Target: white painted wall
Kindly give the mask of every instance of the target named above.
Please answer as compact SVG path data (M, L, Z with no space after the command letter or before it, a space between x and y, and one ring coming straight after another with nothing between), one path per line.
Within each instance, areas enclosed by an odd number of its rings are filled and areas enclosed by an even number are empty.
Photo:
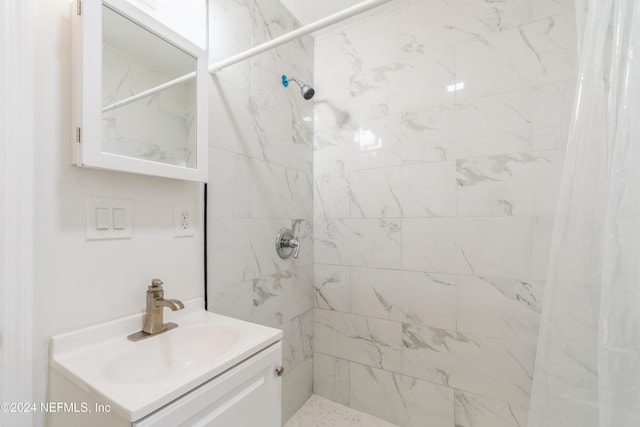
M32 39L31 35L33 2L29 0L11 0L0 2L0 77L0 305L1 309L0 326L0 398L2 402L23 402L32 400L32 344L32 308L33 258L32 254L33 182L33 148L32 113L33 109L32 82ZM0 414L2 425L8 427L32 425L30 414Z
M47 363L48 339L52 335L131 314L144 311L146 285L155 277L163 279L167 297L184 300L203 295L203 279L202 184L121 173L75 168L70 161L70 143L72 136L70 125L70 9L68 0L36 0L35 23L35 156L34 304L35 308L34 325L35 342L34 361L34 398L36 402L47 400ZM87 197L130 199L133 203L133 236L132 240L85 241L84 203ZM198 214L196 221L196 235L191 238L174 238L173 233L173 209L177 203L194 205ZM37 426L43 424L44 415L38 414Z
M128 1L191 41L201 47L205 49L207 41L207 29L206 25L207 17L207 0L180 0L179 2L174 0L128 0Z

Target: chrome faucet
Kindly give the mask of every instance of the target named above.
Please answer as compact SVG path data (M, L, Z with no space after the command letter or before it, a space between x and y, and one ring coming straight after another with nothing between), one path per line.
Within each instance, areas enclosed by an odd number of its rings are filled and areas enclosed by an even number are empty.
M171 322L164 324L163 315L163 311L165 307L169 308L173 311L184 309L184 305L181 301L174 299L164 299L164 295L163 282L159 279L153 279L151 284L146 291L146 311L143 330L128 336L129 339L135 341L149 337L172 329L179 325Z

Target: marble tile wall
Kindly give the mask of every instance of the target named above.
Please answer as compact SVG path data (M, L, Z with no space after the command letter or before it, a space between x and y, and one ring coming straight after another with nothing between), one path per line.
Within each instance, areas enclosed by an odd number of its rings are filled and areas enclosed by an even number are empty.
M576 66L574 9L571 0L408 0L397 1L315 38L314 219L313 236L315 265L313 274L314 334L314 392L402 426L483 427L525 427L550 239L573 100Z
M302 98L297 90L283 88L280 77L283 73L311 82L313 75L313 40L308 37L225 69L212 78L210 94L210 122L207 249L208 253L208 310L282 329L284 334L283 424L312 393L313 353L313 220L312 170L313 106ZM211 61L221 60L289 31L299 25L278 0L211 0L209 4ZM299 259L280 260L275 250L275 236L281 227L291 227L301 243Z

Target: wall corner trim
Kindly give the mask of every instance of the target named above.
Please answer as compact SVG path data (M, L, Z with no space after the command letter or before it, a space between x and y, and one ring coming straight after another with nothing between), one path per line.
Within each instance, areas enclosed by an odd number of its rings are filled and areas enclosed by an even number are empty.
M34 197L34 136L33 132L34 112L33 71L34 67L33 22L34 0L6 0L0 3L0 51L2 55L0 62L0 94L4 104L0 106L0 236L0 282L1 302L0 373L3 379L0 389L0 396L3 402L33 402L33 309ZM31 414L19 414L14 417L8 416L2 421L5 426L31 425Z

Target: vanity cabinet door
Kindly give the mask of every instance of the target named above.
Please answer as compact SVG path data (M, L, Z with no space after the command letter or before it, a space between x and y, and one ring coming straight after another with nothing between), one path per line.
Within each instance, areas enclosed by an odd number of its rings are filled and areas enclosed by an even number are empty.
M172 403L141 420L133 423L133 427L171 427L182 426L215 427L281 427L281 379L275 371L281 366L282 356L282 344L279 342L233 368L227 372L192 391Z

